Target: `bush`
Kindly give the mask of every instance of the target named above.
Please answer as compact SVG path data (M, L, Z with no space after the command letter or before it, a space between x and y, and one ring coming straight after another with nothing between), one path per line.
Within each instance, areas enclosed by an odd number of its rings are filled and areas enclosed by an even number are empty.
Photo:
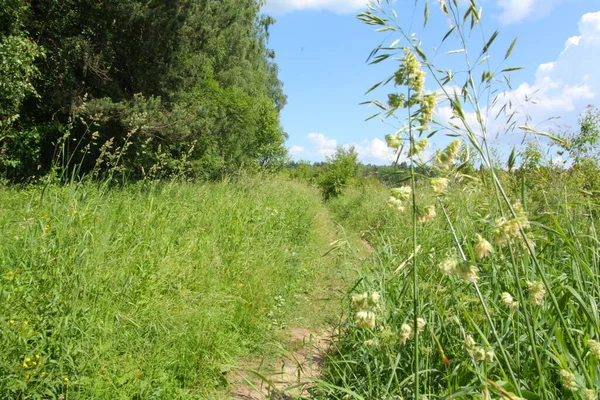
M327 157L323 173L318 179L318 183L323 195L326 200L339 196L343 190L350 182L352 178L356 175L358 168L358 155L352 145L348 150L339 146L333 156Z

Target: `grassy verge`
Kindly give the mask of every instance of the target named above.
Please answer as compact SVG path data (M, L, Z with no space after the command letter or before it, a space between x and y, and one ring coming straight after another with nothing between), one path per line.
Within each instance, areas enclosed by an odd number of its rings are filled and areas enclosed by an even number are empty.
M143 184L109 190L90 184L61 187L0 188L0 347L0 397L5 398L170 398L207 398L228 384L224 371L241 357L258 350L275 337L278 330L304 312L299 299L319 287L323 276L341 265L338 257L320 257L327 251L331 232L319 194L304 185L281 181L249 180L230 184Z
M530 182L504 173L501 177L511 202L519 210L520 226L525 230L535 256L531 255L524 238L507 239L506 220L492 218L499 212L493 189L482 179L454 182L445 196L435 198L427 186L418 185L417 201L421 204L435 201L438 217L418 225L419 255L419 287L423 324L418 347L421 393L428 398L577 399L596 399L600 385L599 341L600 323L597 308L600 297L598 252L599 246L596 224L598 201L581 195L565 176L557 176L547 185L542 181ZM370 199L384 199L382 188L366 191L354 190L331 204L333 214L343 217L342 222L368 233L376 252L370 261L370 271L362 277L348 297L339 339L326 363L326 370L314 396L320 399L413 398L415 342L411 324L413 320L411 269L412 238L410 214L388 209L383 200L378 204ZM491 239L491 253L484 254L477 235ZM373 312L373 326L365 315L365 310ZM464 250L466 261L459 261ZM449 271L449 264L457 264Z

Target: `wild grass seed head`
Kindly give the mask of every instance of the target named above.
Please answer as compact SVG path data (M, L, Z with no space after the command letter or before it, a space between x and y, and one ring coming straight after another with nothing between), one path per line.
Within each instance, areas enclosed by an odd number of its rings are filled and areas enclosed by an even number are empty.
M546 291L542 283L537 281L532 282L528 280L526 283L528 287L531 300L535 305L542 305L543 301Z
M425 207L422 212L420 216L418 222L421 223L425 223L430 222L435 219L437 215L436 210L434 205L430 205L426 207Z
M597 358L600 359L600 344L599 342L592 339L589 339L588 341L588 345L592 354Z
M485 239L481 236L482 235L477 234L475 244L473 250L474 250L474 254L476 259L482 259L488 256L493 250L492 245Z
M515 301L513 297L510 293L506 292L503 292L501 298L502 298L502 302L507 306L508 306L511 311L514 312L518 311L519 307L519 303Z
M576 381L574 374L566 370L562 369L561 369L559 374L562 386L567 390L572 391L570 392L575 392L579 390L579 386Z
M439 194L443 194L446 192L449 182L450 181L446 178L434 178L430 180L430 185L434 193Z

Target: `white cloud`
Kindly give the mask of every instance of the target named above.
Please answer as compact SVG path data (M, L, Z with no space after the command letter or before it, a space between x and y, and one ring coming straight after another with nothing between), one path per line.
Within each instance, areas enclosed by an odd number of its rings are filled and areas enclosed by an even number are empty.
M356 150L359 155L360 160L364 163L381 164L389 164L395 160L395 155L394 151L390 149L384 141L378 138L376 138L370 141L366 140L361 143L363 144L354 144Z
M307 137L316 153L321 157L325 157L330 156L335 153L337 145L337 141L334 139L327 138L324 134L320 133L308 133Z
M588 13L582 16L579 23L580 35L567 39L564 48L556 60L539 66L535 75L535 80L534 84L524 83L506 95L506 99L520 104L534 117L534 121L575 112L581 112L587 104L597 99L600 94L600 76L597 72L598 65L600 65L600 11L593 13ZM526 102L527 98L533 101Z
M310 133L306 136L311 146L306 147L295 145L290 148L289 152L292 157L297 159L301 157L316 161L323 161L325 158L334 154L338 146L338 141L328 137L321 133ZM389 164L395 160L395 155L393 151L387 147L385 141L376 138L371 140L364 140L360 143L350 143L341 145L345 148L354 147L359 156L360 161L364 163L379 164Z
M553 7L564 0L496 0L497 6L502 10L498 18L503 24L509 24L522 21L527 18L532 17L540 18L546 16L551 11Z
M296 157L304 153L305 152L305 148L301 146L295 145L293 145L288 151L288 152L292 157Z
M512 121L517 121L517 125L530 124L541 129L550 129L555 127L544 121L554 117L563 117L567 123L574 123L578 114L582 112L587 104L597 102L600 97L600 75L596 72L600 61L600 11L583 15L579 23L580 35L567 39L563 49L556 59L538 66L533 82L525 82L512 90L500 94L494 106L490 108L483 108L482 111L490 120L487 132L494 133L502 130L501 124L505 122L501 115L498 121L491 121L498 113L502 106L506 104L507 114L515 112L516 114ZM444 102L438 108L438 119L446 124L452 116L450 107ZM466 112L467 121L475 131L479 131L475 113ZM450 86L446 88L450 94L460 89Z
M267 0L263 10L265 13L282 14L290 11L299 10L327 10L339 13L354 13L366 7L366 0Z

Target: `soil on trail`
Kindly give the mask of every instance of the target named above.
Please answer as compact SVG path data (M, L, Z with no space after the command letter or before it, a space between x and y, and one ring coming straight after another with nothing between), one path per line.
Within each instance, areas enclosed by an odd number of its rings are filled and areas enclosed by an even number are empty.
M348 288L357 279L356 271L374 251L370 243L357 232L345 232L336 225L327 211L323 210L317 219L317 225L320 225L322 251L319 258L314 260L313 265L319 266L319 276L316 280L317 284L300 300L301 307L295 308L301 312L294 317L281 339L273 345L273 350L263 359L246 359L228 373L228 379L232 382L226 398L242 400L252 400L267 399L275 400L298 399L311 399L309 390L314 380L320 377L325 357L337 335L335 326L331 323L340 313L342 300Z
M286 330L287 338L280 343L277 352L281 354L275 360L252 369L235 371L238 375L238 382L231 391L232 399L249 400L268 399L279 400L309 398L308 389L312 380L319 376L325 353L329 347L333 336L332 332L312 332L305 328L296 327ZM261 379L259 375L265 378Z

